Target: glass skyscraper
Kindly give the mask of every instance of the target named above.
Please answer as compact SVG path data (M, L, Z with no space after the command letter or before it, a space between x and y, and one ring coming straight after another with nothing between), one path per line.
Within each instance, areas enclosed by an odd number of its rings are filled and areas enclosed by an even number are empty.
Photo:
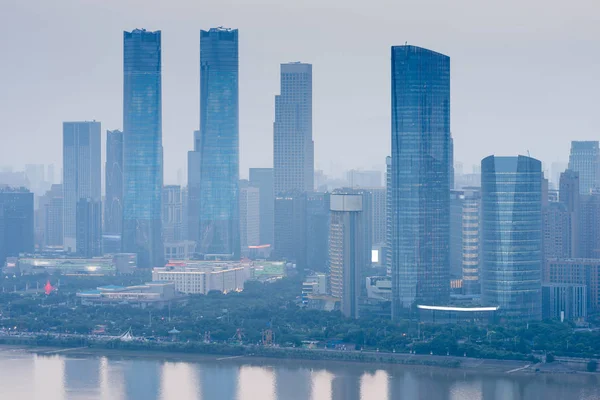
M189 171L189 175L198 175L199 187L197 193L199 203L198 216L197 252L202 255L218 255L224 258L238 258L240 253L239 228L239 115L238 92L238 31L219 27L200 32L200 129L195 138L195 151L198 155L196 164L200 164L199 171ZM193 196L190 187L190 202ZM191 231L196 231L196 227L191 227ZM191 210L195 205L189 204Z
M587 195L591 193L593 189L600 188L600 147L598 141L572 141L568 168L579 173L580 181L579 189L581 194Z
M124 98L123 177L123 225L122 248L124 252L137 253L139 266L145 267L163 266L163 245L161 235L161 201L163 181L162 117L161 92L161 31L152 32L137 29L130 32L124 32Z
M391 157L392 223L392 316L397 318L413 308L415 304L442 305L449 301L450 281L449 277L450 201L449 155L450 137L450 58L444 55L417 46L392 46L392 153Z
M542 238L542 176L541 162L535 159L523 156L513 157L502 157L490 156L482 160L481 166L482 178L482 254L481 297L484 305L499 306L499 312L506 318L514 320L541 320Z
M122 223L123 216L122 211L123 203L123 132L117 130L112 131L107 131L106 148L105 179L105 201L104 224L104 232L111 234L116 234L120 235L122 232Z

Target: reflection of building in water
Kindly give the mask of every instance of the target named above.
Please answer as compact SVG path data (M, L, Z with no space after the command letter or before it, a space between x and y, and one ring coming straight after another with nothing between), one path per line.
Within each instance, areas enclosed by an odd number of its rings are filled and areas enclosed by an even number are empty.
M360 377L361 399L367 399L371 398L379 400L395 400L388 397L389 391L389 374L384 370L378 370L374 372L370 371L366 372Z
M277 400L302 399L311 399L311 381L310 370L302 368L277 368L275 374L276 396Z
M236 399L237 385L238 371L237 367L230 365L216 365L212 364L202 364L197 367L199 378L199 385L201 389L202 396L201 399L215 399L232 400Z
M180 362L166 362L162 364L160 386L161 400L179 399L182 400L198 400L200 396L196 373L195 369L196 365L192 363ZM202 399L213 398L211 397L202 397ZM222 397L214 397L219 399Z
M124 399L159 400L160 386L161 363L158 361L149 361L136 359L132 361L124 361L123 372L123 376L125 383L125 392Z
M82 398L95 397L100 394L100 358L86 358L82 359L66 358L64 361L64 389L66 393L66 398L71 398L74 396L79 396Z
M236 400L275 400L275 380L273 368L264 366L257 367L253 366L241 366L238 371L237 394Z
M414 372L408 371L397 371L390 375L389 384L389 399L419 399L419 393L418 380Z
M100 357L100 373L101 399L119 400L125 400L124 395L125 391L124 386L123 363L116 361L109 361L109 359L105 357Z
M332 381L332 400L361 400L360 376L353 374L347 373L340 371L340 374L335 376Z

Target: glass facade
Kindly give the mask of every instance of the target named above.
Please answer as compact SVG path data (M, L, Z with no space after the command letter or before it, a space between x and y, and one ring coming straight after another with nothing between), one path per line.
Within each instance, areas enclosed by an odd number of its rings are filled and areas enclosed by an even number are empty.
M450 137L450 59L445 55L414 46L393 46L392 51L392 152L391 160L392 220L392 314L396 319L416 304L443 305L449 301L450 281L449 277L450 201L449 155Z
M523 156L513 157L500 157L490 156L482 160L481 166L482 176L482 258L483 265L481 280L482 301L484 305L500 306L499 312L504 318L518 320L541 320L542 236L542 177L541 162L535 159Z
M580 180L579 187L581 194L590 194L594 188L600 188L600 150L598 141L571 141L571 150L569 160L569 169L578 172Z
M199 228L197 252L204 255L209 254L232 258L239 257L240 252L239 229L239 117L238 90L238 30L214 28L207 31L200 31L200 130L195 141L199 141L197 148L200 167L198 196L199 200L198 218Z
M122 233L122 222L123 216L122 212L123 190L123 132L116 130L112 131L107 131L106 148L105 183L105 201L104 224L104 232L119 235Z
M124 32L124 130L123 147L124 151L123 204L123 234L122 247L124 252L134 253L138 254L138 266L143 267L154 267L163 265L163 247L161 235L161 200L163 181L162 116L161 91L161 31L152 32L137 29L131 32Z

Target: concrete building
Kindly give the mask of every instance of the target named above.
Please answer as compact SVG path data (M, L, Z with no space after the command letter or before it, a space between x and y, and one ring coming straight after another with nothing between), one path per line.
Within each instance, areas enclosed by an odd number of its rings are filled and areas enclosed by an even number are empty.
M543 208L542 223L543 228L544 258L571 258L571 216L566 205L561 202L552 202Z
M543 277L544 283L551 284L582 285L586 287L587 303L587 308L588 312L593 313L600 311L600 259L547 259L544 266Z
M365 243L370 243L365 236L365 217L363 207L363 196L359 194L332 194L330 207L331 213L331 218L329 234L329 253L330 283L329 287L332 295L341 299L341 311L346 317L359 318L359 304L363 283L363 276L368 256L365 252Z
M178 292L189 294L206 294L212 291L219 291L224 293L243 290L244 284L249 278L250 274L250 268L248 264L244 264L237 262L206 262L169 263L164 267L154 268L152 274L153 281L158 282L174 282L175 288Z
M274 177L274 191L275 195L293 192L310 192L314 190L314 144L312 134L312 65L298 62L281 64L280 94L275 96L274 147L273 173Z
M558 319L562 321L567 320L585 320L587 317L587 287L584 285L570 284L542 284L542 307L544 319Z
M242 252L243 255L248 256L248 246L260 246L260 189L253 187L245 187L240 189L240 203L239 205L240 209L239 213L240 217L240 240Z
M96 121L86 122L63 122L63 205L64 209L63 214L64 221L63 226L63 243L66 252L77 253L76 243L77 227L76 215L79 199L90 199L97 202L101 202L101 123Z

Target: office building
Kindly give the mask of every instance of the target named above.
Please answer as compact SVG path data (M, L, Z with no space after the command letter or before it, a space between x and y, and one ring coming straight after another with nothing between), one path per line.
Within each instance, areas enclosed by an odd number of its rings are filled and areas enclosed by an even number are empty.
M249 246L258 246L260 243L260 190L255 187L244 187L240 189L240 209L239 213L240 217L240 238L242 253L247 256Z
M386 159L386 224L384 260L386 268L387 276L391 277L392 273L392 267L393 223L394 218L393 213L395 209L392 202L393 201L392 178L392 165L391 158L389 155Z
M456 189L455 188L455 182L454 155L454 143L452 135L451 136L451 132L450 135L448 143L448 168L449 184L450 190Z
M43 236L43 247L63 247L63 188L61 184L53 184L48 192L44 196L44 200L39 203L44 205L41 209L44 229Z
M235 258L240 256L238 183L239 179L239 115L238 92L238 31L224 28L213 28L207 31L200 31L200 130L195 139L198 144L198 158L199 170L187 172L197 177L199 190L195 195L199 196L198 213L198 244L196 250L200 255L217 255L221 258Z
M560 202L552 202L543 207L542 216L543 238L543 255L544 259L549 258L572 258L571 247L571 221L570 214L566 205Z
M354 188L368 188L381 187L382 183L382 175L381 171L365 170L357 170L353 169L346 172L346 177L349 187Z
M274 258L295 263L300 270L307 268L306 257L307 252L306 217L307 197L306 193L302 193L297 192L275 196L274 215Z
M162 200L162 219L163 241L171 243L180 241L184 239L182 236L183 230L183 207L181 186L177 185L167 185L163 187Z
M542 301L543 319L575 320L587 318L587 289L585 285L561 284L542 284Z
M31 275L43 274L48 275L59 274L69 276L113 276L117 274L129 274L133 273L137 266L137 258L135 254L120 253L113 256L107 257L85 258L68 256L54 257L53 258L27 255L18 258L13 266L4 268L4 273Z
M463 214L464 192L457 190L451 190L450 195L450 273L453 278L462 277L463 247L463 234L462 230L463 220Z
M80 299L82 306L103 306L108 305L113 306L126 304L134 307L147 308L147 307L162 308L169 305L175 301L183 299L183 295L178 295L175 289L175 284L171 282L149 282L142 285L129 286L127 287L112 285L98 287L94 290L88 290L77 292L76 297Z
M481 190L477 187L465 187L463 190L464 195L462 213L462 282L463 294L472 295L480 294L481 245Z
M581 198L579 184L579 173L572 170L566 170L559 175L559 202L563 204L566 208L569 220L567 233L569 242L567 256L569 258L581 256L580 239L582 232L580 232L581 226Z
M80 199L77 204L76 211L76 242L78 255L87 258L102 256L102 219L101 202L90 199Z
M359 300L363 283L364 270L368 256L365 252L365 243L370 243L364 235L366 231L363 210L363 196L359 194L339 194L333 193L330 198L331 219L329 233L329 267L330 283L329 287L332 295L341 299L341 311L346 317L359 318Z
M63 226L64 246L66 252L77 253L76 242L76 213L78 200L90 198L94 201L101 201L101 123L96 121L86 122L63 122L63 205L64 209L63 214L64 221Z
M571 141L571 148L568 169L579 173L579 188L581 194L590 194L594 188L600 188L600 150L598 141Z
M306 194L306 252L306 267L311 270L316 271L327 271L328 249L328 237L330 217L330 193L312 192Z
M194 131L194 150L188 152L187 203L187 210L186 214L187 220L187 239L198 243L200 236L200 195L201 173L201 147L202 147L200 131Z
M577 257L596 259L600 258L600 192L595 191L590 194L584 195L580 195L579 220L579 236L577 239L579 243L577 247L579 251Z
M163 267L154 268L152 272L152 278L153 282L174 282L176 291L187 294L207 294L212 291L219 291L225 293L233 291L243 291L245 281L250 278L250 265L238 262L220 262L198 261L170 263Z
M161 53L161 31L150 32L143 29L137 29L130 32L124 32L124 95L123 114L124 118L123 145L123 222L122 247L124 252L138 254L138 265L145 268L163 265L163 250L161 220L161 203L163 183L162 114Z
M113 235L121 235L122 231L123 213L123 132L116 130L111 131L107 131L106 142L105 184L104 215L104 232Z
M548 284L582 285L586 287L587 303L587 310L591 313L597 313L600 309L600 259L547 259L544 266L543 281Z
M7 257L16 257L21 253L32 253L34 250L34 196L28 189L22 188L0 187L0 267L3 267Z
M483 159L481 164L482 176L482 253L481 298L484 305L499 306L501 314L507 319L524 321L541 319L542 237L542 177L541 162L535 159L523 156L513 157L504 157L490 156Z
M433 305L448 304L450 291L449 265L450 217L450 204L448 160L450 133L450 57L422 48L407 45L391 47L392 144L391 167L393 204L392 243L392 317L398 318L412 309L415 303Z
M273 168L250 168L249 173L249 185L259 189L260 205L260 244L268 244L273 245L274 241L273 233L274 227L274 197Z
M310 192L314 190L314 144L312 134L312 64L296 63L281 64L281 94L275 96L274 149L273 173L274 177L274 189L275 195L293 192Z
M380 245L384 245L386 241L386 212L387 192L385 187L379 187L375 188L366 188L371 194L371 212L372 222L371 220L372 231L371 238L373 246Z

